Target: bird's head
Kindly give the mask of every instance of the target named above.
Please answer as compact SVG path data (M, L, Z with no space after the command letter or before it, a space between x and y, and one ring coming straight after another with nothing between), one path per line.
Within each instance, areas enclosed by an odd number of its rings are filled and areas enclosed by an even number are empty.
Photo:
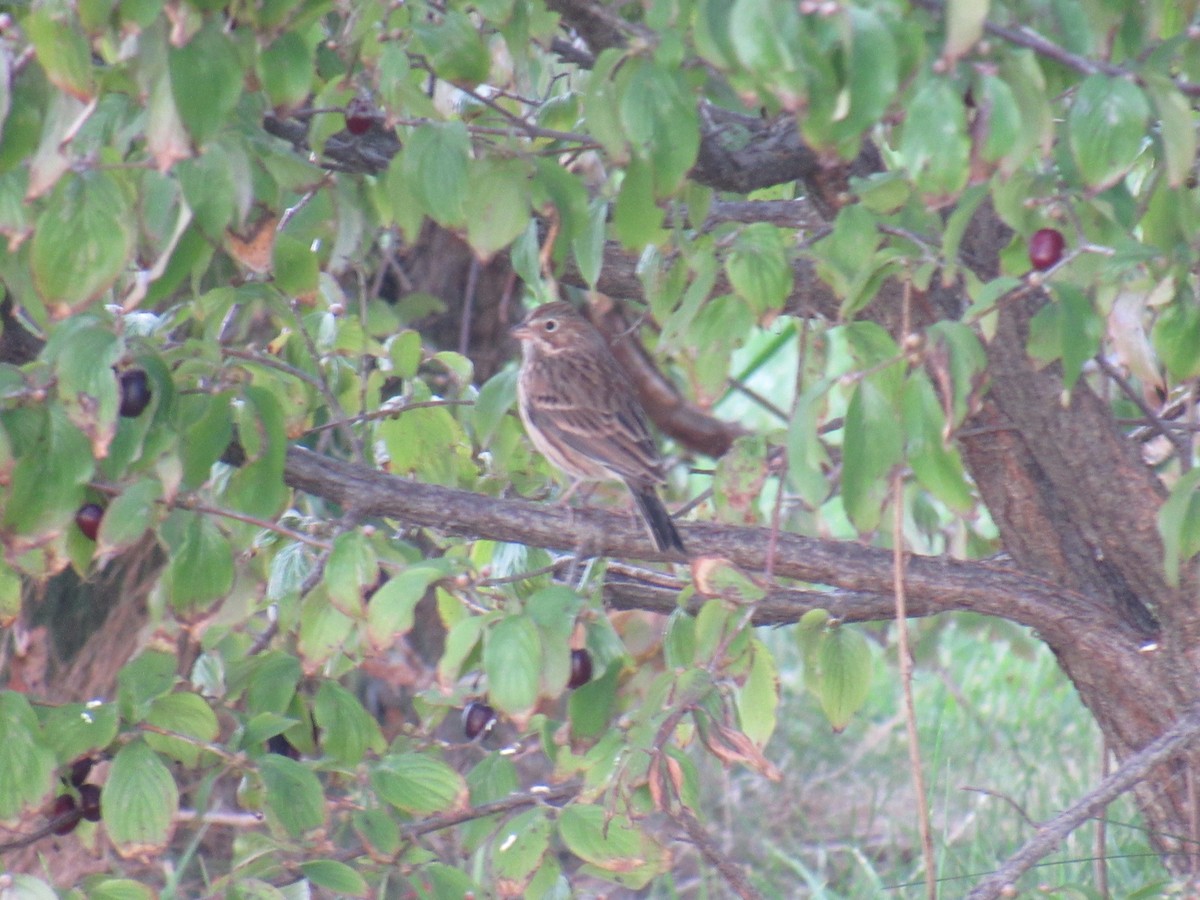
M568 303L559 301L543 305L534 310L523 323L513 328L511 333L521 342L526 351L535 350L545 353L554 354L592 344L597 340L598 336L593 327Z

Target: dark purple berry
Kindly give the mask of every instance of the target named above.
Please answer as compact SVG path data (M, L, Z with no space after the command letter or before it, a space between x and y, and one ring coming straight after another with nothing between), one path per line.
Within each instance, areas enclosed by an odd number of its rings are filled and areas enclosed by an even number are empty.
M593 665L590 653L585 649L572 649L571 654L570 676L568 683L568 689L575 689L589 682L593 674Z
M63 794L56 797L51 809L50 819L53 825L52 830L54 834L62 836L71 833L76 827L83 814L78 808L74 797L68 794Z
M142 369L127 369L119 374L120 389L120 400L119 413L121 417L134 418L140 415L149 404L152 398L152 393L146 372Z
M468 739L473 740L491 729L496 721L496 715L494 709L488 704L477 701L472 701L463 709L463 721L464 733Z
M267 744L267 748L268 752L285 756L296 761L300 758L300 751L295 747L291 743L283 734L277 734L268 739Z
M98 822L101 817L100 801L101 793L100 786L90 783L86 783L79 786L80 800L80 809L83 818L91 822Z
M1059 262L1062 258L1065 242L1062 233L1055 229L1049 228L1043 228L1034 233L1029 242L1029 259L1031 264L1035 269L1042 270L1048 269Z
M98 532L104 512L102 507L94 503L87 503L76 512L75 522L80 531L90 540L96 540Z
M73 761L70 768L69 779L71 785L77 788L81 787L85 782L94 764L94 759L90 756L84 756Z

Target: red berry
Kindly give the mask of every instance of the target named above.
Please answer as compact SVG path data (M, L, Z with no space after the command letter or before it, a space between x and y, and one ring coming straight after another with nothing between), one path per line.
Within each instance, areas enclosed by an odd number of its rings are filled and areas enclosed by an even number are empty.
M98 822L101 817L100 801L101 789L98 785L88 783L79 786L80 800L80 809L83 818L91 822Z
M62 794L57 797L53 803L50 816L53 833L60 836L68 834L74 830L82 816L82 812L78 808L74 797L68 794Z
M90 540L96 540L98 532L104 512L102 507L94 503L87 503L76 512L75 522L80 531Z
M477 701L472 701L463 709L463 721L464 733L468 739L473 740L490 730L495 725L496 717L494 709L488 704Z
M587 683L591 680L593 672L593 665L590 653L585 649L572 649L571 654L571 663L568 689L575 689Z
M1052 228L1043 228L1034 233L1029 242L1028 248L1030 264L1036 269L1043 270L1050 268L1061 260L1065 244L1064 238L1061 232Z
M376 118L376 113L369 101L360 97L354 97L347 105L345 113L345 122L346 128L352 135L359 136L364 134L370 129Z
M146 372L141 369L130 369L120 373L119 377L120 387L120 399L119 414L123 417L133 418L138 416L144 411L151 401L152 393Z

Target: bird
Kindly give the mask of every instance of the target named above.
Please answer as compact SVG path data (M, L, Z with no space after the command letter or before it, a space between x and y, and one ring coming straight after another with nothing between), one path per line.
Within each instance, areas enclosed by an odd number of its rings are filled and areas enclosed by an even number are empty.
M686 553L681 537L656 489L665 481L664 464L652 437L646 415L635 390L601 334L568 302L556 301L539 306L511 332L521 342L522 356L517 385L519 415L535 447L556 467L574 479L564 498L585 481L620 480L627 485L659 551Z

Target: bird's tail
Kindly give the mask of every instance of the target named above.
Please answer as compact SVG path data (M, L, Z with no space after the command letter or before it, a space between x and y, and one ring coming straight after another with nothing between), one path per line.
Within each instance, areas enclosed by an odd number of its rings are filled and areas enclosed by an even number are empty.
M685 547L669 513L653 487L640 487L629 485L640 511L659 550L665 552L673 549L686 554Z

